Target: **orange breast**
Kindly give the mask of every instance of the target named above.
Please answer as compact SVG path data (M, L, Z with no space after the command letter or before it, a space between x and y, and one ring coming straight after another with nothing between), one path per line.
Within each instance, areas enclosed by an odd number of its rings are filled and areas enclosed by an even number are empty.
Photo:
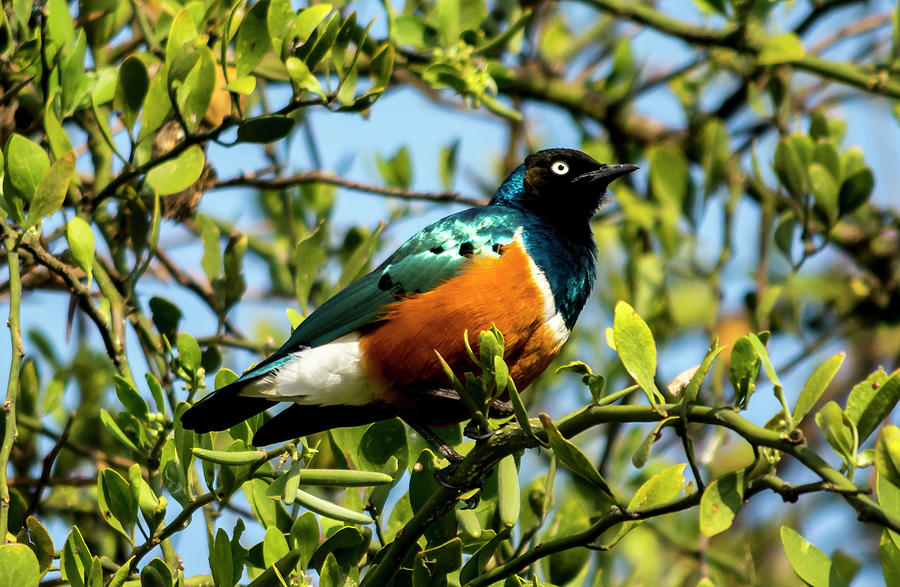
M478 257L459 275L428 292L409 296L396 303L385 317L360 337L363 364L371 375L388 383L396 389L415 383L431 382L444 387L448 382L433 351L438 351L459 375L475 368L464 347L463 336L466 329L474 349L479 331L490 329L493 322L504 335L506 344L505 357L518 388L523 390L549 365L564 341L552 327L546 324L544 295L532 274L531 264L520 243L514 242L504 247L500 257Z

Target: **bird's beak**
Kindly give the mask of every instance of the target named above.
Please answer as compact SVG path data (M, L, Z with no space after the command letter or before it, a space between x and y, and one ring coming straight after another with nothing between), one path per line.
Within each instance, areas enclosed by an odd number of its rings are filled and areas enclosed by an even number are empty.
M633 164L615 164L613 165L606 165L596 170L578 176L574 181L586 181L590 183L601 182L607 185L617 178L626 175L640 168Z
M608 185L615 179L639 169L637 165L633 165L630 163L620 163L615 165L605 165L599 169L582 174L575 178L575 181L586 181L590 183L601 182Z

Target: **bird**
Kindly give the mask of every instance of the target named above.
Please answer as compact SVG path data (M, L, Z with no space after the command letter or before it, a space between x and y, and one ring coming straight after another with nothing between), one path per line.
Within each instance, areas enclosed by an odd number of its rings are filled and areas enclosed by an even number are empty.
M505 359L518 389L525 389L548 367L569 336L594 284L596 249L590 222L606 199L608 183L639 168L631 164L602 164L582 151L554 147L531 154L503 181L487 205L463 210L432 223L406 241L380 265L323 303L294 329L289 339L276 351L235 380L200 399L181 416L182 427L200 433L225 430L284 401L291 405L264 422L251 441L258 447L340 427L361 425L398 416L449 457L430 427L458 423L471 417L463 403L451 392L438 353L456 373L472 367L463 337L496 327L505 336Z

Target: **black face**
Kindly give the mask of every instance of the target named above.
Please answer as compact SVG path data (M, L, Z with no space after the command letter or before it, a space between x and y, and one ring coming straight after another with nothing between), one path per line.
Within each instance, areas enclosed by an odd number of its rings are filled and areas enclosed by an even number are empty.
M605 191L609 183L619 177L636 170L637 166L629 164L611 165L602 164L583 152L570 149L547 149L528 156L525 161L526 168L525 183L526 193L531 205L541 209L546 213L562 214L570 218L574 215L582 214L592 217L605 199Z

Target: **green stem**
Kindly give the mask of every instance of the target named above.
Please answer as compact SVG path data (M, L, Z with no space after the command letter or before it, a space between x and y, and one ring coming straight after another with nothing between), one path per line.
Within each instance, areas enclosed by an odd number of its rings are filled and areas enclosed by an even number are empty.
M17 435L16 420L16 405L19 389L19 376L24 353L21 336L20 323L20 310L22 290L18 246L15 236L8 235L5 240L5 246L8 254L10 307L8 324L10 331L12 353L6 398L3 406L5 414L5 431L0 449L0 540L5 541L8 529L10 497L7 474L9 458Z

